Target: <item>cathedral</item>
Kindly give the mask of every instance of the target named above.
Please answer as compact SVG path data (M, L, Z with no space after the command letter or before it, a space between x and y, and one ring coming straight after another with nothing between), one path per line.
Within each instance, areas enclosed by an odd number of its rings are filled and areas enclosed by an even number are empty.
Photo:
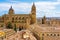
M13 28L15 26L18 28L22 29L26 29L28 26L29 25L36 23L36 8L34 2L31 9L31 12L28 14L15 14L14 9L13 10L12 5L8 12L8 14L4 14L4 15L0 17L0 26L3 27L7 27L7 29L10 25L11 27L9 28Z
M32 8L31 8L31 12L29 14L15 14L14 10L11 5L11 8L9 9L8 14L4 14L4 15L0 16L0 27L6 28L6 29L9 29L9 30L6 30L10 32L7 32L7 33L5 32L7 36L8 35L7 38L8 36L12 36L10 34L13 34L17 32L13 32L14 30L13 31L9 31L10 30L10 27L12 29L16 27L16 29L18 29L17 31L22 30L22 29L26 29L32 32L33 34L37 38L37 40L60 40L60 20L59 19L58 20L53 18L52 19L49 18L49 19L46 18L46 16L43 17L43 18L39 19L39 22L38 19L36 18L36 7L35 4L33 3ZM5 31L5 30L4 30ZM9 35L8 34L9 34ZM15 36L15 35L14 36ZM34 40L35 40L35 39Z

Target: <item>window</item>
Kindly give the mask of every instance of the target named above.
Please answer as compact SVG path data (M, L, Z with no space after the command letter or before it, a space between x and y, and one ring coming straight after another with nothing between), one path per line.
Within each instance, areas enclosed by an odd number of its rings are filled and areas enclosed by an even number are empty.
M52 37L52 34L51 35Z
M53 35L56 36L56 34Z
M56 35L59 36L59 34Z
M14 18L11 19L14 20Z
M49 36L49 34L46 35Z
M21 20L21 17L19 17L19 20Z
M24 17L21 18L24 20Z
M44 34L41 35L44 36Z
M17 20L18 17L14 18Z

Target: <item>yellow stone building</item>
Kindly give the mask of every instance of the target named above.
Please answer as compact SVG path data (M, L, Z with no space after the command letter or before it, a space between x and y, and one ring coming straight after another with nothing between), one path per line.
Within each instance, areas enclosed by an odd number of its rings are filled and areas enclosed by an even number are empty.
M13 28L15 26L22 29L26 29L24 28L29 27L27 26L35 23L36 23L36 8L34 2L31 9L31 12L28 14L15 14L14 9L13 10L12 5L8 12L8 14L4 14L4 15L0 17L0 26L2 27L3 26L8 27L8 25L12 25Z
M31 8L31 12L29 14L15 14L14 10L11 5L11 8L9 9L8 14L5 14L4 15L0 17L0 27L7 27L10 26L13 28L16 26L17 28L19 28L19 29L26 29L27 28L28 30L32 31L34 35L38 40L60 40L60 20L52 19L48 21L47 20L45 16L42 18L42 21L40 21L42 23L38 25L38 23L36 23L36 21L37 19L36 19L36 7L35 4L33 3L32 8ZM49 24L49 25L46 25L46 24ZM12 31L11 33L13 33ZM30 25L33 24L33 25ZM36 24L35 23L36 23ZM53 25L53 26L52 26ZM27 27L28 27L28 28ZM59 29L58 28L59 28ZM10 32L10 31L9 32Z

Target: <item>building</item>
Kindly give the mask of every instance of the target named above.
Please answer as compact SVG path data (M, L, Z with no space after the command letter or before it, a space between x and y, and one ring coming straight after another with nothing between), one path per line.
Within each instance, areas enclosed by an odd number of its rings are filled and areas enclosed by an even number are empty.
M46 18L45 15L42 19L42 24L46 24Z
M19 31L16 33L7 37L7 35L5 39L4 37L4 40L38 40L34 37L33 33L28 30L23 30ZM11 32L10 31L10 33L11 33Z
M60 20L54 19L53 18L48 20L47 19L45 16L43 18L41 18L41 21L40 20L36 23L36 7L35 7L35 4L33 3L32 8L31 8L31 13L30 14L15 14L14 10L11 5L11 8L9 10L8 14L6 14L0 17L0 27L5 27L7 28L10 27L11 28L17 27L18 28L18 30L25 29L27 28L30 31L34 34L34 36L37 38L37 40L60 40ZM15 32L12 31L8 31L8 33L6 33L7 36L10 36L9 38L11 37L12 34L14 36L14 34ZM38 22L42 22L38 24ZM19 36L19 34L18 35L16 34L17 36ZM12 39L15 39L12 37ZM32 26L31 24L33 24ZM30 36L32 36L30 35ZM36 23L36 24L35 23ZM9 34L8 33L9 33ZM16 36L15 36L16 37ZM18 38L19 38L19 37ZM11 40L11 39L10 39Z
M31 13L29 14L15 14L14 9L13 10L12 5L8 12L8 14L4 14L4 15L0 17L0 26L3 27L3 26L8 27L10 25L12 29L14 26L15 26L21 30L21 29L25 29L26 28L30 25L36 23L36 8L34 2L31 9Z
M60 19L53 17L50 18L45 16L44 17L37 19L37 22L40 26L42 24L46 25L55 26L60 26Z
M49 26L42 24L40 25L36 24L32 24L34 25L29 25L31 26L27 29L30 30L32 33L33 31L34 36L38 39L36 40L60 40L60 27L56 26L51 26L47 25Z

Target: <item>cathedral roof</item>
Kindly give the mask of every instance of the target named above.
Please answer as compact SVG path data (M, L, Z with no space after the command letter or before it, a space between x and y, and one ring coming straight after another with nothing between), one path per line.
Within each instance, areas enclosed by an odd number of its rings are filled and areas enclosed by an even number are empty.
M12 5L9 10L13 10Z
M44 25L33 24L32 26L31 24L29 30L33 30L36 32L40 33L41 32L60 32L60 27L55 26L57 27L52 26L48 26L43 24ZM32 29L30 29L30 28L31 28Z

